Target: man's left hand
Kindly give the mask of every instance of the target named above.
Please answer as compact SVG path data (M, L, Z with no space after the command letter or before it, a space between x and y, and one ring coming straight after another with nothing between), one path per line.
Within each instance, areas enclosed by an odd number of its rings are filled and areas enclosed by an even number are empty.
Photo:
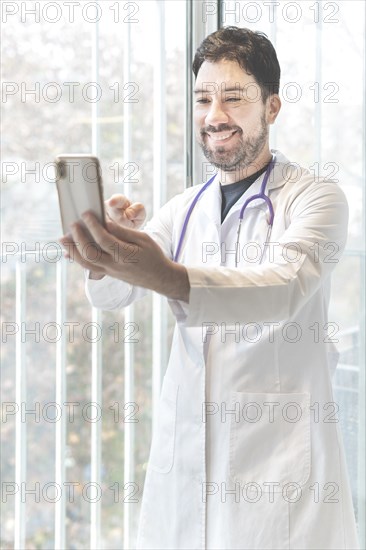
M71 234L61 237L60 242L67 250L66 256L77 262L83 267L101 275L108 275L117 279L121 279L130 284L151 289L172 299L182 300L188 303L190 286L187 272L184 266L176 263L165 256L158 244L145 233L137 230L124 228L112 221L106 221L106 228L101 224L93 213L89 211L81 215L85 226L78 221L71 226Z

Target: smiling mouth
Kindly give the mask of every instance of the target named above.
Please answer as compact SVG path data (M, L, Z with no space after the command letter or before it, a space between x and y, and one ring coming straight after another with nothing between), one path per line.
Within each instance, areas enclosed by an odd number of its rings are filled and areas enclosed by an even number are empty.
M207 136L214 142L217 143L221 142L220 143L229 141L232 137L234 135L237 133L237 130L236 130L229 132L228 131L211 133L207 132Z

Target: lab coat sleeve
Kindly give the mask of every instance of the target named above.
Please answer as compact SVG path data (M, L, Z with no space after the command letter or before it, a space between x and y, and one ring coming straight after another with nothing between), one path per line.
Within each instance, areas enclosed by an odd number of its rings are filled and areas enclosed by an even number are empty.
M146 289L139 287L135 287L121 280L106 276L99 280L89 279L89 270L85 270L85 290L87 298L91 305L99 309L108 310L116 309L128 306L135 300L143 297L146 293Z
M144 288L132 285L121 280L106 276L98 280L89 279L89 271L85 269L85 289L86 295L89 301L94 307L105 310L111 310L125 307L146 295L148 290ZM171 239L172 217L172 211L177 198L170 201L160 209L159 213L148 222L143 230L147 233L159 244L166 256L171 257Z
M300 188L289 197L287 212L290 222L278 241L270 243L269 253L265 263L241 268L187 266L190 288L189 305L180 302L170 303L179 323L185 326L200 326L204 323L269 322L285 321L297 314L326 280L338 262L346 242L348 218L348 207L346 198L340 188L333 182L310 182L305 185L298 182Z

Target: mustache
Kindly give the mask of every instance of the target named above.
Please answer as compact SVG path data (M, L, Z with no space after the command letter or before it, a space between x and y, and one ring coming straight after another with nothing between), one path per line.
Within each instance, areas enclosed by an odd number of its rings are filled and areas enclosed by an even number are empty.
M236 131L242 133L242 129L238 126L234 126L232 127L226 124L221 124L216 127L211 126L209 125L205 127L203 127L200 131L201 136L207 133L217 133L227 131Z

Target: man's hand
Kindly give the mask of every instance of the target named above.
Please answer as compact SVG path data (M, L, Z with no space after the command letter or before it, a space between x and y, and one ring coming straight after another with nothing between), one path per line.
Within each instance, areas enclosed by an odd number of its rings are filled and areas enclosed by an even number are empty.
M104 202L105 208L106 221L112 221L123 227L138 229L142 226L146 218L146 210L142 203L133 203L125 196L121 194L114 194L109 199ZM89 273L89 279L101 279L105 275L97 274L94 270Z
M165 256L159 246L145 232L123 227L112 221L106 221L106 228L103 227L92 212L86 212L81 216L88 231L79 223L71 225L71 235L65 236L59 240L68 251L66 256L71 258L85 268L90 270L99 277L106 275L123 280L130 284L151 289L172 299L182 300L188 303L190 287L188 276L185 267L172 261Z
M105 201L105 211L107 220L113 221L118 225L124 227L137 229L142 226L146 218L146 210L142 203L131 203L127 197L121 194L115 194Z

